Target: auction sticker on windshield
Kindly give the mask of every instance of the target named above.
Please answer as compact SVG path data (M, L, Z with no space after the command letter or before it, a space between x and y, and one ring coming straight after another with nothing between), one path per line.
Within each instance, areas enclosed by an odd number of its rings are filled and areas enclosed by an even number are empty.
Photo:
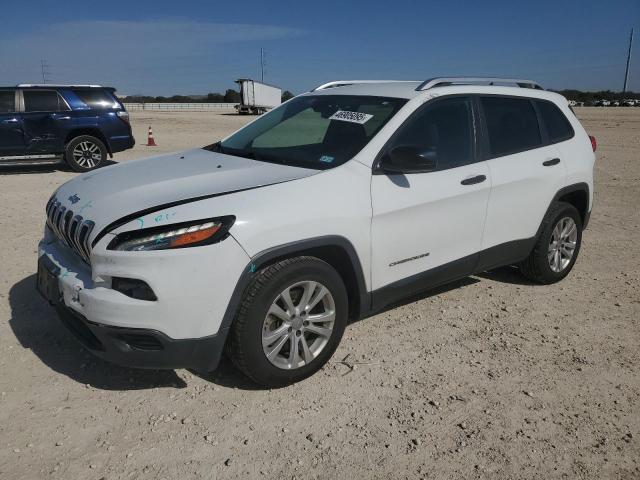
M344 111L338 110L328 119L333 120L339 120L344 121L361 124L365 123L373 117L373 115L358 112Z

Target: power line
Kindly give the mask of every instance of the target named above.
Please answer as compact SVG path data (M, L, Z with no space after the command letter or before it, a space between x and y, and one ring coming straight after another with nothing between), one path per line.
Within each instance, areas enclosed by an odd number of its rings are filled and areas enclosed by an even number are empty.
M627 88L629 73L630 61L632 50L633 37L634 33L634 29L632 28L631 30L629 42L628 54L626 64L625 76L623 89L623 93L626 92Z
M261 77L261 82L264 83L264 76L266 72L266 53L263 47L260 50L260 57Z
M42 80L44 84L48 83L48 80L50 80L51 74L50 67L46 60L47 59L41 59L41 68Z

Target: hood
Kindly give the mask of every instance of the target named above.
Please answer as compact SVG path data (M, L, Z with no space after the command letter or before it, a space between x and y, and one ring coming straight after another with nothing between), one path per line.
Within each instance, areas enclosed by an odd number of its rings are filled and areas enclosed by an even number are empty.
M320 171L264 162L223 154L202 149L194 149L188 151L131 161L107 167L81 175L65 183L54 193L61 205L95 224L93 235L97 234L106 226L126 216L158 206L210 196L214 196L293 180L313 175Z

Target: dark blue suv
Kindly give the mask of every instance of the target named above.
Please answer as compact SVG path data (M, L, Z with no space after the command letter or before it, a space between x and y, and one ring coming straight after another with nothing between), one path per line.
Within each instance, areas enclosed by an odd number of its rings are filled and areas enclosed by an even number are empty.
M114 94L114 88L91 85L32 85L22 84L15 87L0 87L0 165L18 165L59 162L64 159L73 170L81 172L92 170L104 164L107 156L133 147L135 143L126 109Z

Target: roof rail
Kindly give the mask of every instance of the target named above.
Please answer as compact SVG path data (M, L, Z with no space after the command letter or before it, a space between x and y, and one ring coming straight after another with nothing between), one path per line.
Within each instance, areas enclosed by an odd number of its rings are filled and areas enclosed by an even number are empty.
M84 84L19 84L15 86L18 88L39 87L50 87L54 88L59 87L71 87L94 88L104 88L100 85Z
M427 79L416 88L416 91L422 91L441 86L458 85L483 85L506 84L520 87L521 88L529 88L543 90L543 88L536 82L530 80L492 77L434 77L436 78Z
M310 91L315 91L344 86L358 84L366 84L389 83L414 82L416 81L398 80L341 80L337 81L334 81L323 84Z

